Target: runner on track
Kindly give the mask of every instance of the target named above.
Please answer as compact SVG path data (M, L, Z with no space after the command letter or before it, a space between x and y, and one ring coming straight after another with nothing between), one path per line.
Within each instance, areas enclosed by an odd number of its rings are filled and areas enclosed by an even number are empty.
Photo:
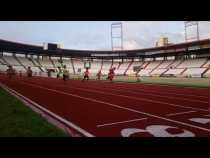
M66 65L64 65L63 69L64 67L63 72L63 79L65 82L68 78L69 80L69 72L66 67Z
M137 82L141 82L141 78L139 74L138 73L137 71L136 76Z
M97 74L97 79L100 80L101 78L101 74L102 76L101 69Z
M10 65L9 65L7 71L6 69L7 76L11 79L13 75L14 77L16 73L14 68L13 70L13 67Z
M89 80L89 69L87 67L86 70L84 73L84 77L82 81L87 80Z
M58 66L57 78L58 78L62 77L62 73L63 73L61 68L62 67Z
M33 73L30 66L29 66L27 70L27 77L32 77L32 73Z
M116 68L114 68L116 67L112 68L109 70L108 79L112 82L114 78L115 74L114 72Z

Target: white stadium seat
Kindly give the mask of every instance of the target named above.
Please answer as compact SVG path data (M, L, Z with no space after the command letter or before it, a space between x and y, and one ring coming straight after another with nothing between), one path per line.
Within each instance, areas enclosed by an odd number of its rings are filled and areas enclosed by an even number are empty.
M189 68L185 71L184 71L183 75L186 76L197 77L201 77L202 73L207 69L205 68Z
M168 68L168 65L169 67L171 63L172 65L173 60L165 60L167 61L163 61L158 67L158 69L163 69Z
M162 61L153 61L151 62L147 65L145 69L149 69L153 70L155 68L162 63L160 62Z
M122 63L121 63L118 69L117 68L115 72L116 74L117 75L123 75L127 69L129 65L131 62L124 62Z
M163 74L170 75L179 75L186 69L182 68L180 69L170 69L166 72Z
M0 64L0 72L4 72L9 68L7 67L9 66L5 65Z
M141 76L150 76L150 72L153 70L150 69L142 69L138 74Z
M158 75L158 76L162 74L168 70L169 69L160 68L162 69L156 69L150 73L153 77L154 74L154 76Z
M133 62L129 68L126 73L128 75L133 75L137 73L135 72L134 71L134 67L136 66L140 66L144 63L143 62L139 62L135 61L136 62Z
M103 61L103 64L101 72L103 75L107 75L109 72L110 67L111 69L112 61Z
M15 66L21 65L13 56L3 56L3 57L9 65L14 65L12 66L17 65Z
M6 66L7 62L6 64L5 62L1 57L0 59L0 64L5 64Z
M27 58L23 57L17 57L18 59L23 65L27 67L29 66L33 66L35 65L31 62L33 61L31 61Z
M206 59L187 59L189 60L184 60L180 65L179 64L177 68L196 68L197 66L197 68L202 66L206 61Z

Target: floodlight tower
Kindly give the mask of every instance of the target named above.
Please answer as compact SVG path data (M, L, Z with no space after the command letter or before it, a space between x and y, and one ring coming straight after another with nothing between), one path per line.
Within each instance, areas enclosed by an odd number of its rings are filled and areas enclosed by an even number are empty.
M113 52L115 50L123 50L123 29L122 22L115 22L111 24L111 44ZM120 44L115 43L117 42Z
M200 40L199 29L199 22L197 21L186 21L184 22L185 28L185 40L186 42L190 40L190 41L195 40ZM196 27L196 31L195 29L194 31L196 35L192 37L190 37L188 36L188 32L187 32L190 27L193 28L191 27Z

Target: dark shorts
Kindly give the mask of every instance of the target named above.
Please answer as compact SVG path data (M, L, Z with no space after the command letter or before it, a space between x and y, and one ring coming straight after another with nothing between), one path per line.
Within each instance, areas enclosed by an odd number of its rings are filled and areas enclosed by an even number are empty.
M69 77L70 76L64 75L63 76L63 80L67 80Z
M89 79L89 76L88 75L84 75L84 79Z

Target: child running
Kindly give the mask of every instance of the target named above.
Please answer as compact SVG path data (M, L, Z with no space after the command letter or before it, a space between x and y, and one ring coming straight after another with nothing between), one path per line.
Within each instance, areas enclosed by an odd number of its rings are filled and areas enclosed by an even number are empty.
M84 73L84 77L82 81L87 80L89 80L89 71L87 67L86 70Z
M65 82L68 78L69 80L69 72L66 67L66 65L64 65L63 69L64 67L63 72L63 79Z
M32 77L32 73L33 73L30 66L29 66L27 70L27 77Z
M100 80L101 78L101 74L102 76L101 69L97 74L97 79Z
M114 78L115 74L114 72L116 68L114 68L116 67L112 68L109 70L108 79L112 82Z
M58 66L57 78L58 78L62 77L62 73L63 73L61 68L62 67Z
M136 76L137 82L141 82L141 79L139 74L138 73L137 71Z
M6 71L8 78L11 79L13 75L14 77L15 75L15 69L13 69L11 65L9 65L7 70Z

